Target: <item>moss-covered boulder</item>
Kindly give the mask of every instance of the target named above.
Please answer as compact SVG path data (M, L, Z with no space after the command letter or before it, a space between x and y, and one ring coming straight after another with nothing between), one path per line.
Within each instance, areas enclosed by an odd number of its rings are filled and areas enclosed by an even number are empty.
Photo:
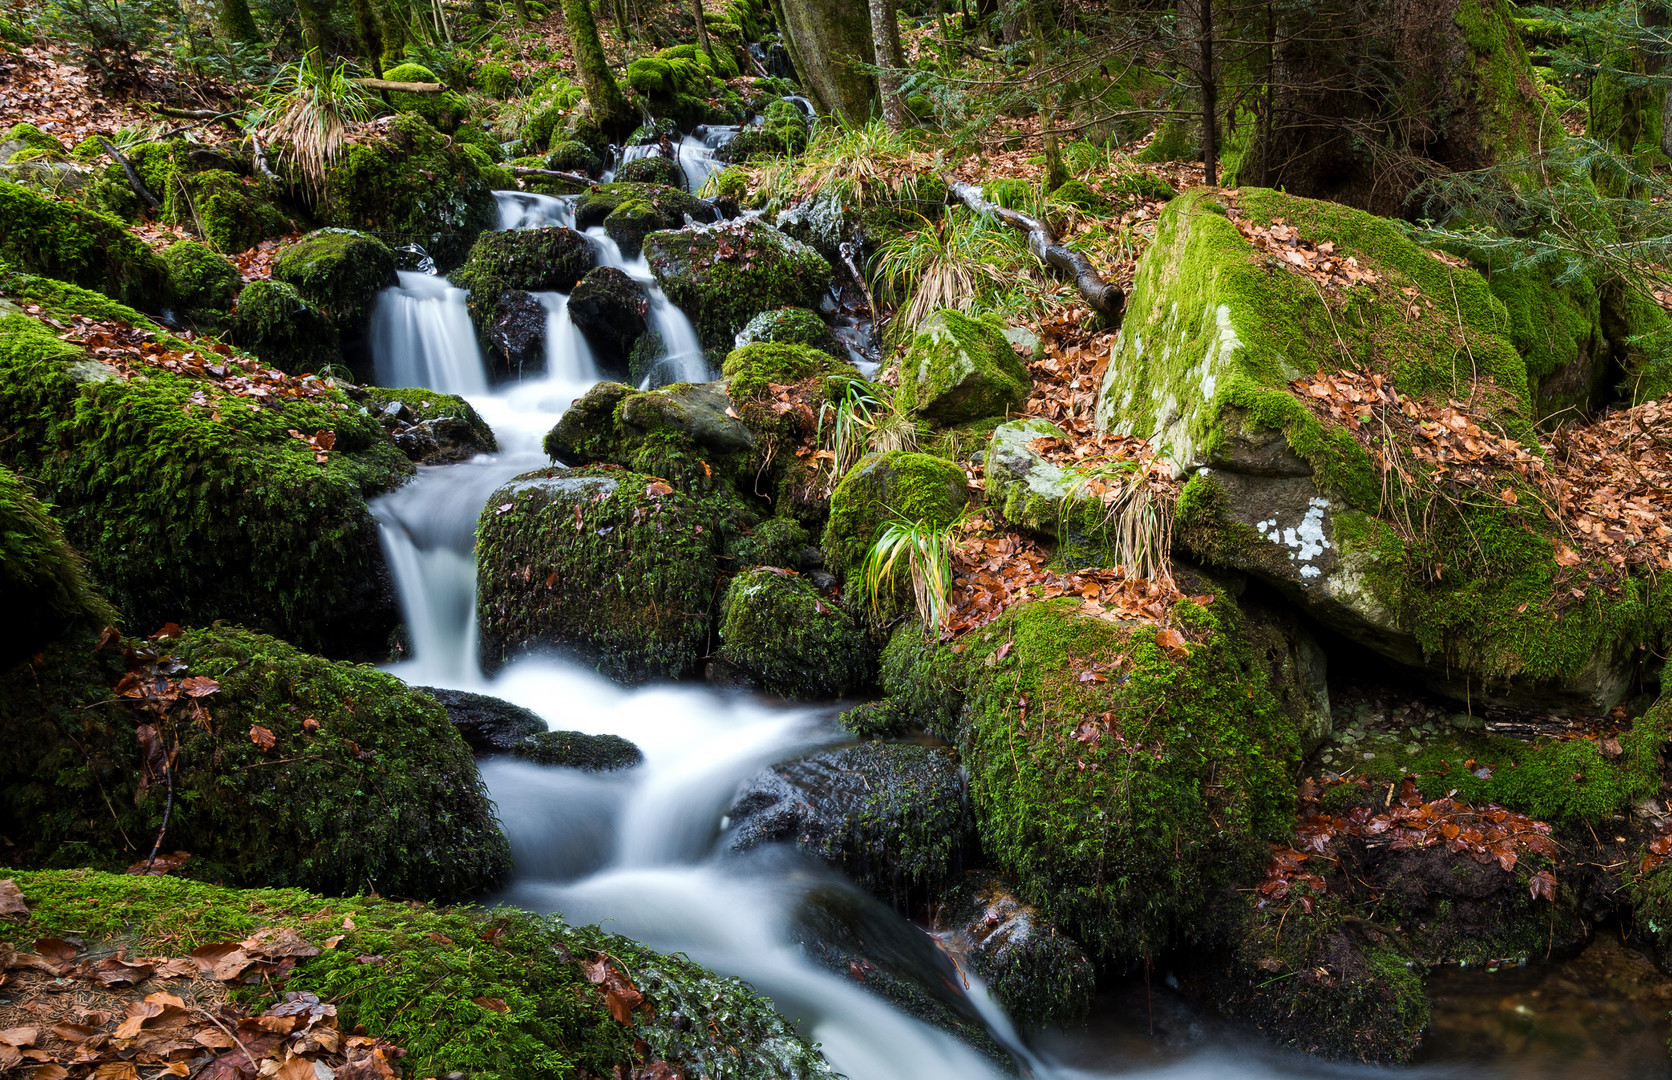
M586 338L600 364L610 370L625 373L633 347L648 328L649 300L643 286L620 269L608 266L601 266L590 270L571 292L568 307L572 320Z
M240 272L230 261L201 244L193 241L180 241L165 249L162 256L169 273L171 291L187 316L193 320L212 324L226 320L244 283Z
M1025 366L1005 337L1002 324L968 316L946 308L930 315L921 325L900 365L899 390L896 397L897 406L914 410L927 419L946 427L1018 409L1026 400L1032 384Z
M0 135L0 164L8 161L15 155L24 151L33 151L58 158L66 156L66 149L60 141L34 124L26 122L17 122Z
M116 622L119 617L92 582L84 560L63 538L62 529L23 478L0 466L0 592L11 615L0 634L0 662L9 665L46 643L79 631L84 635Z
M1096 986L1095 970L1083 947L1051 923L1037 908L1023 901L1002 877L987 871L970 871L956 881L937 912L937 927L952 950L981 978L992 996L1021 1030L1081 1022L1089 1011Z
M633 182L654 184L677 188L685 187L685 176L677 161L660 154L649 154L628 161L621 165L614 177L615 182Z
M307 304L329 317L342 335L355 338L364 332L381 290L397 284L395 254L385 242L364 233L341 229L320 229L283 249L273 264L273 279L292 285Z
M871 742L780 763L744 782L727 813L733 824L725 842L731 850L742 851L776 841L790 841L842 871L875 896L907 912L928 897L940 895L974 849L974 830L959 764L948 748L908 743Z
M512 908L437 907L359 895L341 899L285 888L243 892L170 877L141 877L72 870L18 873L14 877L30 913L0 924L0 939L23 950L44 937L81 938L97 955L123 946L136 955L184 955L191 943L232 941L289 931L318 946L316 955L300 957L282 986L239 987L242 1002L256 1013L287 1000L285 992L336 1002L336 1027L345 1032L364 1031L403 1048L402 1070L437 1077L456 1071L483 1080L539 1080L554 1076L608 1076L666 1063L671 1075L727 1077L731 1080L824 1080L835 1076L820 1056L770 1004L738 979L721 977L681 956L659 954L630 939ZM601 957L646 998L627 1024L616 1018L598 984L589 980L586 966Z
M636 767L645 760L642 751L630 741L618 735L596 735L570 731L543 731L531 735L512 749L513 757L536 764L572 768L595 772L606 772Z
M636 258L641 252L644 237L652 231L683 229L687 218L699 222L711 221L715 215L709 207L677 186L648 183L611 183L596 186L581 196L575 207L576 227L583 230L601 225L628 258Z
M610 462L659 476L682 487L711 474L727 475L736 472L756 444L751 430L729 411L732 405L720 384L678 384L645 393L617 383L600 383L572 405L544 440L544 449L554 460L573 466Z
M404 112L392 121L384 137L353 145L328 176L327 224L374 233L394 247L417 242L445 273L460 264L479 234L497 225L497 205L481 165L460 145L445 137L420 116Z
M161 203L153 210L133 190L125 169L113 161L88 191L102 209L124 218L156 217L186 229L216 250L226 254L245 250L263 239L294 231L294 221L306 217L286 202L280 189L254 176L250 159L226 153L222 149L173 139L139 144L127 150L126 156L148 191Z
M817 313L806 308L788 307L762 312L751 319L736 336L734 344L739 348L757 343L798 344L820 349L834 356L840 356L841 352L829 327Z
M577 656L623 683L693 673L706 650L716 570L716 530L694 501L653 477L616 468L594 467L581 469L547 469L523 475L490 496L478 524L477 603L483 667L491 672L521 654L552 649Z
M12 435L0 447L4 462L38 480L42 497L51 501L71 543L86 553L117 606L135 628L232 620L277 633L305 647L346 655L386 637L395 620L393 597L366 499L403 481L413 469L372 417L340 391L322 385L312 394L236 397L212 379L145 365L127 375L57 335L57 330L25 315L0 316L0 427ZM325 453L291 432L334 432L333 448ZM155 333L170 348L186 352L196 346ZM225 362L219 354L203 353L206 367Z
M439 131L450 134L456 131L469 115L469 105L464 96L452 90L444 90L439 92L425 93L401 91L388 91L389 102L398 112L414 114L422 117ZM387 69L382 77L393 82L436 83L441 81L434 72L420 64L406 63Z
M1386 403L1364 401L1335 417L1310 409L1290 382L1312 374L1356 370L1393 387L1412 408L1449 409L1454 402L1532 456L1543 456L1532 424L1536 375L1506 334L1507 310L1482 275L1451 265L1407 240L1392 223L1345 207L1248 189L1231 209L1206 192L1190 192L1170 202L1159 220L1156 241L1140 262L1125 320L1102 385L1098 421L1105 430L1147 438L1184 478L1176 536L1199 558L1265 579L1327 627L1419 672L1433 688L1455 696L1597 713L1620 701L1664 622L1657 584L1626 574L1612 587L1575 595L1562 585L1557 531L1535 493L1516 496L1521 474L1504 467L1484 488L1437 495L1442 482L1416 458L1417 425L1391 425L1374 448L1357 438L1353 427ZM1361 277L1322 287L1250 242L1227 213L1260 226L1281 219L1309 244L1326 244Z
M963 513L970 496L964 472L957 464L940 457L903 451L893 451L865 456L842 478L831 495L829 517L821 543L831 570L853 582L868 550L889 522L923 523L936 528L950 525Z
M115 217L31 191L16 184L0 181L0 259L22 270L98 291L127 305L151 311L157 311L170 300L167 265Z
M757 219L744 219L707 228L653 234L645 240L645 253L651 269L669 298L690 316L705 347L729 347L747 323L763 311L792 306L814 308L832 280L831 267L818 252Z
M307 302L293 285L274 280L250 282L240 293L232 313L229 328L231 340L275 368L292 374L329 373L344 362L336 326L330 318Z
M595 264L595 251L585 236L564 226L529 229L500 230L484 233L472 246L464 266L450 279L459 287L470 291L468 306L479 335L486 341L500 313L501 298L506 291L537 292L570 291Z
M729 352L722 364L722 373L730 393L737 398L752 397L765 393L772 384L784 385L821 375L857 374L851 365L837 359L825 351L806 345L766 342L745 345Z
M1230 888L1256 880L1274 841L1287 835L1293 824L1294 790L1290 772L1299 758L1295 734L1247 646L1235 604L1221 597L1204 607L1182 598L1171 607L1169 630L1084 614L1077 599L1023 602L954 647L924 643L916 626L897 630L883 661L884 685L909 711L958 744L969 775L983 851L995 868L1014 876L1020 896L1101 956L1133 959L1185 942L1210 940L1215 928L1209 912Z
M598 153L585 143L573 140L563 140L552 145L545 158L543 167L556 171L574 172L595 176L601 173L605 163Z
M469 752L438 704L383 672L306 655L275 638L231 628L187 632L180 636L97 650L89 639L52 646L38 663L17 666L0 678L4 831L32 866L120 868L145 857L168 812L167 843L194 854L183 873L235 884L308 887L339 895L369 889L415 897L460 897L499 883L509 870L509 852ZM142 695L121 695L136 682L163 690L161 705ZM166 778L163 759L174 756Z
M720 646L716 659L736 676L758 689L791 698L840 697L861 690L872 678L874 654L863 623L842 604L821 594L811 583L793 571L774 566L763 566L737 574L727 588L720 607Z
M419 387L388 388L382 387L360 387L353 392L389 435L396 446L413 462L430 465L452 464L468 461L480 454L496 452L499 448L491 428L464 397Z

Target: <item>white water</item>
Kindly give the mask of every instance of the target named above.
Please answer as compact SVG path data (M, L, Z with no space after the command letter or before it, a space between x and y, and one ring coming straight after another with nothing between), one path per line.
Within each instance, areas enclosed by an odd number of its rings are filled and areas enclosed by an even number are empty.
M425 387L447 393L470 395L485 392L488 382L466 306L467 293L451 286L445 277L401 270L398 285L383 291L374 311L369 334L378 384L391 387Z
M676 161L682 174L684 190L693 194L699 191L709 176L724 166L714 158L714 151L734 137L739 129L728 125L713 125L706 128L703 136L685 134L674 148ZM621 164L647 157L659 155L661 151L657 143L625 147L621 153ZM605 182L612 180L617 170L610 170L605 175Z

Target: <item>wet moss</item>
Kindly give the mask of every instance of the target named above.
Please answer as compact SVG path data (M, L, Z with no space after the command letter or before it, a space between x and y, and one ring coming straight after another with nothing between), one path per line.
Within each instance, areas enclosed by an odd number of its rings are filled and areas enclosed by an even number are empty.
M766 393L771 384L785 385L821 375L854 374L851 365L838 360L823 350L804 344L759 342L745 345L728 353L722 367L722 373L727 382L728 391L736 398L753 397Z
M84 559L64 540L62 529L22 477L0 466L0 594L10 615L0 633L0 663L10 664L49 641L79 631L84 634L118 622L118 616L93 583Z
M690 316L705 347L731 347L738 331L760 312L789 306L814 307L832 279L831 266L813 249L758 221L748 220L704 230L652 233L645 241L645 252L651 268L671 300Z
M395 255L386 244L372 236L350 230L324 229L310 233L283 250L273 264L273 279L292 285L305 302L328 317L343 333L356 334L366 326L381 290L397 284Z
M331 373L343 362L336 325L322 312L308 303L294 286L275 279L251 282L240 293L230 321L230 340L275 368L292 374Z
M477 442L491 451L497 448L496 439L490 427L468 401L461 396L443 393L420 387L391 388L367 386L360 389L360 400L372 414L379 415L392 402L401 402L413 423L446 418L459 418L467 423Z
M237 891L168 877L130 877L76 870L15 875L31 909L30 918L0 923L0 939L22 944L43 936L76 936L129 945L136 955L173 954L201 944L240 939L263 927L287 927L322 945L327 936L343 935L338 946L301 960L283 987L337 1003L339 1026L347 1032L363 1028L408 1050L403 1066L415 1075L440 1076L456 1071L485 1080L578 1080L665 1060L693 1074L724 1080L796 1080L833 1075L820 1057L765 1000L737 979L720 977L684 958L656 953L626 938L515 909L441 908L362 896L328 901L316 894L287 889ZM631 979L650 1005L627 1026L616 1021L579 965L601 954ZM477 998L504 1001L505 1012L479 1007ZM278 988L245 991L257 1005Z
M169 778L148 764L133 726L148 719L111 690L127 668L121 648L94 649L88 640L52 646L39 663L16 666L0 680L5 831L36 866L119 868L146 856L168 812L166 841L194 855L183 874L237 884L300 886L338 894L372 890L399 896L458 897L497 884L509 870L509 851L465 745L438 704L384 672L307 655L274 638L228 628L189 631L174 641L127 643L178 659L177 679L197 674L219 682L219 690L203 700L211 719L166 721L161 736L164 750L178 749ZM276 739L273 750L264 752L250 732L259 725Z
M754 528L750 534L739 539L731 548L735 568L745 568L759 566L798 567L803 552L812 542L807 530L798 522L790 518L774 517Z
M484 336L500 313L500 297L507 289L531 292L572 290L595 262L595 253L586 238L574 230L561 226L533 229L497 230L483 234L471 247L469 257L453 278L454 284L470 291L468 307L479 334Z
M0 449L5 462L37 479L56 510L69 540L88 555L115 603L138 628L229 619L282 634L305 647L343 650L394 616L376 531L364 500L404 480L413 469L371 417L339 392L252 408L246 400L225 398L204 381L152 368L142 377L120 378L33 318L0 316L0 425L12 435ZM335 431L336 447L322 464L311 447L288 432Z
M238 269L224 257L193 241L180 241L164 250L162 257L168 269L173 293L187 313L201 313L213 319L223 319L230 310L244 283Z
M645 756L638 747L626 739L616 735L596 735L567 731L544 731L535 734L516 746L512 753L516 758L542 765L569 767L591 771L611 771L635 767L643 762Z
M716 658L759 689L791 698L841 697L859 690L872 679L873 654L864 625L841 602L826 598L804 578L778 567L764 566L737 574L726 589L720 608L720 646Z
M684 187L684 176L677 162L665 156L654 154L627 161L616 171L615 182L636 182L656 184L672 187Z
M1002 323L969 317L949 308L934 313L923 322L900 366L900 382L895 405L914 411L937 424L952 425L1010 412L1024 404L1032 385L1026 368L1004 336Z
M790 307L763 312L751 319L735 339L739 347L760 343L791 344L803 345L822 350L833 356L840 356L839 348L829 327L817 313L806 308Z
M444 90L439 93L418 93L402 91L388 91L389 102L397 111L420 116L439 131L450 134L456 131L469 114L469 104L463 96L452 90ZM391 68L384 73L383 78L398 82L435 83L442 81L429 69L417 63L405 63Z
M0 180L0 258L19 270L93 289L132 307L157 311L169 301L168 272L164 262L114 217L34 192L15 184Z
M828 567L848 581L854 581L867 551L889 522L924 522L935 528L952 524L963 511L970 496L962 468L947 460L924 454L894 451L866 456L840 480L830 498L830 515L821 541Z

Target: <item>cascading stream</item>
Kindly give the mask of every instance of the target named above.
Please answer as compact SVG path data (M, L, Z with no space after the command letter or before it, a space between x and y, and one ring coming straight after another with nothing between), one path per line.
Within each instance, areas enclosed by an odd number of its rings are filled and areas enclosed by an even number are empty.
M420 387L467 396L485 393L488 380L466 305L466 291L453 287L445 277L401 270L398 285L384 290L374 310L369 333L378 384L393 387Z

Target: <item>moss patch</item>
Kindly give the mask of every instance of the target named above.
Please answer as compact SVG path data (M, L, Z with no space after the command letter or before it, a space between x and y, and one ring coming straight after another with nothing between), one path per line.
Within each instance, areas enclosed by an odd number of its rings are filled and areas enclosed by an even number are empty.
M11 616L0 634L0 662L9 663L52 639L78 629L84 632L117 622L117 615L89 578L83 558L65 542L60 527L22 478L5 468L0 468L0 593Z
M794 698L839 697L859 689L870 681L872 652L863 624L839 603L823 597L807 580L778 567L760 567L734 576L722 600L719 659L761 690Z
M273 278L293 286L304 301L330 318L342 331L353 333L366 326L380 291L397 283L395 255L386 244L374 237L348 230L328 229L313 232L283 250L273 265Z
M962 513L970 495L962 469L950 461L929 455L896 451L868 455L843 477L831 495L830 515L821 541L829 567L850 581L854 580L867 551L888 522L924 522L936 527L948 526Z
M19 269L98 291L129 306L156 311L169 300L168 273L164 262L114 217L30 191L16 184L0 181L0 258Z

